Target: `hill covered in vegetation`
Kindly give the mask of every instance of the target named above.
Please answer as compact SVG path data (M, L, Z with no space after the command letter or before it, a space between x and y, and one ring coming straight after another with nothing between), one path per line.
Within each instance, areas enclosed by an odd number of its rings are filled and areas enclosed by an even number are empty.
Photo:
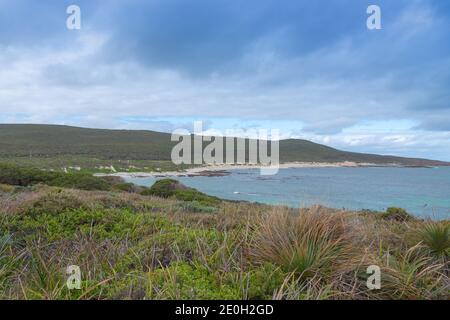
M114 130L92 129L52 125L31 125L1 124L0 129L0 158L7 159L35 158L50 159L60 158L62 162L75 163L78 157L80 162L92 159L107 160L111 162L118 161L136 161L140 167L139 161L170 161L171 151L176 142L170 141L170 134L150 131L128 130ZM338 162L349 161L361 163L386 164L397 164L407 166L433 166L450 165L450 163L432 160L408 158L349 152L339 150L305 140L292 139L280 141L280 162ZM161 163L154 166L165 166Z

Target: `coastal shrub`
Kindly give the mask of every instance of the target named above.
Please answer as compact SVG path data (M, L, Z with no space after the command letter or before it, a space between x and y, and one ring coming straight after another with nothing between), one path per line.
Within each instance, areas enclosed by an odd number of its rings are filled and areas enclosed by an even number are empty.
M195 201L180 204L180 208L184 211L198 213L213 213L217 212L217 208L212 206L206 206L199 202L194 200Z
M128 272L133 270L146 271L149 269L168 265L173 262L182 261L192 261L194 257L209 256L223 243L223 236L218 230L210 229L188 228L174 224L163 217L160 217L152 228L153 232L146 232L149 236L138 243L132 250L121 257L117 267L119 271Z
M282 287L286 274L278 267L270 263L265 263L258 268L252 269L248 272L248 278L246 279L247 287L246 298L252 300L268 300L272 299L275 293Z
M302 212L298 215L293 215L283 211L270 214L259 222L255 236L251 243L250 260L256 263L270 262L280 267L287 272L294 272L302 278L308 278L316 275L327 276L336 268L345 263L350 264L351 247L345 231L345 224L343 216L339 214L325 214L311 210L306 212Z
M41 183L52 186L85 190L110 190L110 184L104 179L84 173L69 173L45 171L38 169L26 167L21 167L8 164L0 164L0 183L4 184L20 186L29 186Z
M112 192L92 191L86 191L74 189L67 189L42 185L30 187L20 187L24 189L11 194L0 193L0 212L10 213L6 216L14 217L21 216L35 216L46 213L52 215L56 215L68 210L82 209L87 210L95 210L112 209L125 210L137 213L156 213L168 210L180 204L174 201L158 199L151 199L132 193L122 192L116 193ZM12 187L16 190L19 187Z
M57 215L64 211L74 209L87 208L83 200L70 192L66 192L62 189L56 189L54 190L48 190L47 192L33 193L28 192L19 194L18 199L19 202L13 205L15 213L13 217L19 218L24 216L35 217L42 214Z
M149 189L145 190L140 194L145 195L151 195L160 197L165 198L167 198L175 195L175 191L178 189L186 188L185 186L180 183L176 180L172 179L163 179L155 182Z
M132 183L117 183L119 184L114 184L112 187L113 190L121 191L126 192L133 193L137 191L139 189Z
M83 208L74 209L68 208L66 210L55 212L40 210L31 211L21 215L17 215L3 222L3 228L16 235L23 238L44 238L48 241L63 239L73 239L79 234L84 234L89 235L97 239L117 239L127 236L131 239L137 239L141 236L149 234L155 230L152 226L152 216L141 213L134 213L127 210L111 209L88 210Z
M110 185L106 181L102 179L88 174L78 173L66 173L68 174L61 173L58 177L54 179L47 182L48 185L66 188L70 188L90 191L95 190L101 190L105 191L110 189Z
M234 287L221 281L222 280L204 266L196 264L192 265L187 263L174 263L167 267L155 270L149 274L152 290L150 298L162 299L201 300L237 300L243 298L238 286Z
M175 198L179 200L186 201L195 201L203 204L210 205L214 205L219 203L221 201L217 198L212 196L207 195L196 190L191 188L188 189L176 190L175 194Z
M191 257L196 250L200 254L198 250L202 250L202 252L209 260L213 260L215 258L209 255L217 250L224 241L224 235L216 229L204 229L192 227L187 228L174 224L170 224L152 236L152 243L159 247L172 248L182 256L185 256L185 253L190 253Z
M212 205L217 204L221 201L218 198L204 194L195 189L187 187L182 184L178 181L173 179L163 179L155 182L151 188L144 190L139 194L149 196L155 196L165 198L174 197L179 200L184 201L196 201L202 204L207 205Z
M27 186L50 181L58 177L59 174L55 172L45 171L28 167L20 167L15 165L2 163L0 166L0 183L10 185Z
M381 215L383 219L390 220L394 220L400 222L402 222L414 220L414 217L411 215L405 210L401 208L393 207L391 207L386 210L386 212Z
M108 184L112 185L116 185L119 184L124 183L124 179L122 177L116 176L101 176L98 178L100 178L108 182Z

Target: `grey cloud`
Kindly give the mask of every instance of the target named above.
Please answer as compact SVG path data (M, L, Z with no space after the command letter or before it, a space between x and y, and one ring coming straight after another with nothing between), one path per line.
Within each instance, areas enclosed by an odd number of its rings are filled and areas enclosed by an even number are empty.
M302 131L314 133L319 134L334 134L342 132L343 129L350 127L356 124L356 121L346 118L335 118L337 119L332 119L324 121L311 122L302 128Z
M417 125L417 129L420 129L430 131L443 131L450 132L450 115L432 115L422 121L422 122L418 127Z

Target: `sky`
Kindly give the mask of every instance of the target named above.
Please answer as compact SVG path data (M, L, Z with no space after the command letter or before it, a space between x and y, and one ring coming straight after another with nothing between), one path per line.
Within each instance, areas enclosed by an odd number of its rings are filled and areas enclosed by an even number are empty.
M437 159L450 161L450 0L321 0L314 1L292 0L131 0L41 1L25 0L0 0L0 123L39 123L115 129L145 129L169 132L179 128L192 128L194 121L203 121L205 129L279 129L283 138L303 138L345 150ZM67 7L74 4L81 8L81 30L70 30L66 28ZM368 5L378 5L381 10L381 30L369 30L366 25Z

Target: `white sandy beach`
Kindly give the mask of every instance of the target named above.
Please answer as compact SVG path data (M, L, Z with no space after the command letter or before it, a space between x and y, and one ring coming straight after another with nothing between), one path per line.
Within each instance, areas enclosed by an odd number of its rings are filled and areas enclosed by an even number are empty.
M126 178L155 177L166 177L189 176L198 176L207 175L208 172L226 171L242 169L253 169L270 168L259 165L245 164L238 165L222 164L223 165L216 164L214 165L208 165L187 169L183 171L146 172L122 172L103 174L94 174L97 176L116 176ZM329 163L317 162L292 162L279 164L279 169L294 168L315 168L338 167L364 167L377 166L377 164L369 163L359 163L346 161L344 162ZM385 166L399 166L395 164L385 164Z

